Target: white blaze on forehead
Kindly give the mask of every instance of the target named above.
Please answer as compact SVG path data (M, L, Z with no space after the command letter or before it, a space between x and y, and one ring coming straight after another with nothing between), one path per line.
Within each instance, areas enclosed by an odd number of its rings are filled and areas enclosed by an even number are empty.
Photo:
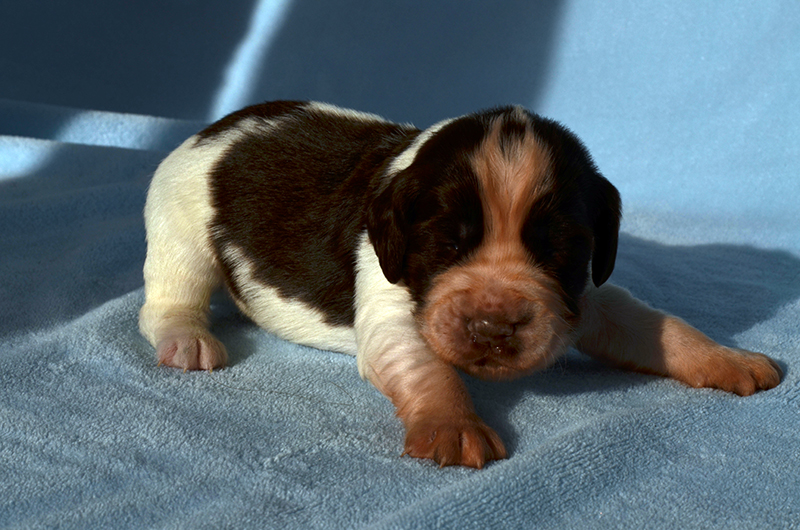
M451 118L439 122L433 125L419 134L408 148L398 155L391 163L387 172L387 176L393 176L409 167L414 161L421 147L435 134L455 119Z

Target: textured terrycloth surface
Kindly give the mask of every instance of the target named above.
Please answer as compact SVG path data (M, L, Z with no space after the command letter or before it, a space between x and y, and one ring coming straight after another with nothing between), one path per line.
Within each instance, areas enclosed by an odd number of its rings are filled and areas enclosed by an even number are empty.
M291 0L243 6L207 1L166 5L162 2L5 2L0 17L0 504L1 528L491 528L786 528L800 526L800 213L800 8L792 1L664 3L570 1L532 9L477 2L432 2L412 8L358 1L319 3ZM585 140L605 175L620 188L627 209L614 281L651 303L680 315L722 343L767 352L779 360L787 373L779 388L744 398L608 368L573 352L553 369L507 385L469 381L479 411L509 444L510 458L474 472L400 457L403 431L387 400L358 377L353 357L287 344L252 326L221 297L214 306L214 329L232 353L232 367L209 375L156 368L152 350L136 331L145 244L141 215L148 178L163 155L208 120L245 103L278 98L314 98L428 126L434 120L500 103L517 102L566 123Z

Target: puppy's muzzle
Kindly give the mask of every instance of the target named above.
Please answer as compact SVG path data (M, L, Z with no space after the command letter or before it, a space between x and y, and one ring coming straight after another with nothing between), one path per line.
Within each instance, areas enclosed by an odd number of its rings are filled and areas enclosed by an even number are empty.
M545 367L552 362L554 353L558 352L568 330L564 319L563 304L553 304L551 293L541 287L532 289L530 284L525 285L525 289L516 289L512 286L483 281L480 285L454 291L439 288L434 294L436 299L422 314L421 322L424 335L433 349L442 359L474 376L487 379L505 379L517 377Z

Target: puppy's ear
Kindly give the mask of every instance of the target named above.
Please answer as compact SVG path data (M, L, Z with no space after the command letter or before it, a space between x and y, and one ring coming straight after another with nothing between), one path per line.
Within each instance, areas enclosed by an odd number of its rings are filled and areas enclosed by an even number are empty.
M592 282L598 287L607 281L614 269L617 252L619 231L621 216L621 199L618 191L607 179L596 173L592 179L593 183L589 200L589 208L594 236L594 248L592 258Z
M587 149L571 131L554 121L531 115L535 125L534 130L549 146L556 170L566 175L577 175L578 180L593 236L592 273L592 282L598 287L606 282L613 271L616 259L621 212L621 201L617 189L599 173Z
M405 262L405 256L408 243L408 234L413 217L413 208L415 199L419 191L414 179L408 175L409 171L405 170L392 177L390 183L386 186L372 199L367 216L367 229L368 235L378 257L382 271L389 282L396 283L402 279Z

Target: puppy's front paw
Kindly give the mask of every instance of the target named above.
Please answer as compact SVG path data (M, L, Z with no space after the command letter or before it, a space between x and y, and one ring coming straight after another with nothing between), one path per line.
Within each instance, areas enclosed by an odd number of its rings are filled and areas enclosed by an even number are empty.
M157 346L157 356L159 365L163 364L169 366L183 369L184 371L191 370L211 370L224 367L227 362L227 354L223 345L209 333L189 333L168 336L160 341Z
M410 423L407 427L404 453L416 458L432 459L442 466L459 465L481 469L487 461L507 458L507 452L499 436L476 415L472 414L465 417L426 417Z
M776 362L763 354L743 350L720 347L720 351L716 354L709 356L703 366L688 378L686 382L695 387L706 387L719 389L745 396L753 395L756 391L770 389L781 383L782 371Z

